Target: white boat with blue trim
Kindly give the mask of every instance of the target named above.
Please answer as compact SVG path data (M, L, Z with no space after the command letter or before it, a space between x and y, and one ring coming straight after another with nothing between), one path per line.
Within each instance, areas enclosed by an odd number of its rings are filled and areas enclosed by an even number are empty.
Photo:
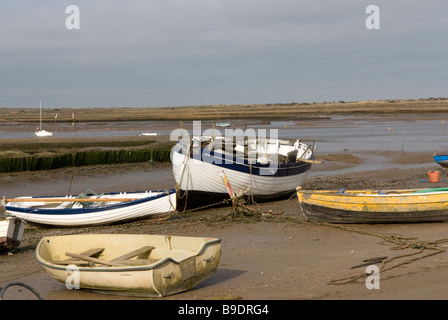
M319 163L313 159L313 147L299 141L295 141L272 139L249 139L239 142L227 137L195 136L190 141L180 140L173 149L172 156L172 163L177 191L177 210L190 209L219 202L234 196L238 196L243 194L257 202L269 201L288 197L295 193L296 187L302 184L313 163Z
M10 199L2 199L2 205L4 206L6 215L14 216L27 222L44 225L75 227L84 226L92 226L119 223L127 221L142 219L159 214L166 214L174 212L176 207L176 193L174 188L169 190L110 193L98 194L89 190L85 193L78 195L54 196L27 196Z

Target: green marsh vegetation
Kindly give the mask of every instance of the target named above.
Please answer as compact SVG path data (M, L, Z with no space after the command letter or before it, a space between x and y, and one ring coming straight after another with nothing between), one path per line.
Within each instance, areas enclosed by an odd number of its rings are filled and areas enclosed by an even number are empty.
M164 121L180 121L230 119L263 119L267 121L274 119L285 119L292 120L310 117L319 117L323 115L348 114L448 113L448 98L440 97L438 98L413 99L405 100L400 99L384 100L354 101L269 103L245 105L215 105L170 107L114 108L48 108L42 109L42 121L46 123L59 122L71 123L84 122L133 121ZM149 161L163 162L170 161L170 152L174 142L167 141L167 137L160 137L153 140L148 140L135 137L104 139L97 138L39 139L0 139L0 172L6 172L44 170L66 167L74 167L103 164L135 163ZM39 118L39 108L6 108L0 108L0 124L8 122L37 123Z
M57 113L57 122L95 122L118 121L148 121L152 120L169 121L197 120L238 119L245 118L250 119L271 118L290 118L307 116L339 114L370 114L409 113L448 112L448 98L444 97L417 99L398 99L358 101L304 102L272 103L237 105L213 105L168 107L149 107L133 108L129 107L117 108L42 108L42 121L46 123L54 121ZM0 109L0 122L32 122L37 123L39 119L39 108L13 108L5 107Z
M21 143L18 138L11 142L9 138L6 142L0 143L0 172L4 173L26 171L47 170L68 167L77 167L93 165L151 162L170 162L170 151L175 142L157 142L153 140L142 140L144 141L120 139L116 141L107 141L103 140L93 141L72 141L50 140L44 142L40 141L31 142L27 139Z

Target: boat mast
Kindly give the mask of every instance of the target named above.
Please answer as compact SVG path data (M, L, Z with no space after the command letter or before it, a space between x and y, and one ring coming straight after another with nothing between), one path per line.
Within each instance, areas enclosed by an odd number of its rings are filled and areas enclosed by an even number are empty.
M39 130L42 130L42 125L41 114L42 116L41 110L42 104L40 100L40 121Z

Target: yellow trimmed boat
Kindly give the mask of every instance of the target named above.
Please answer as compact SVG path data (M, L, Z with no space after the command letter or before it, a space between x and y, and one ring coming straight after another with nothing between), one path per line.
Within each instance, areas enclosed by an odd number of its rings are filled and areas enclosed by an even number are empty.
M81 289L134 296L161 297L189 290L213 275L217 270L221 255L221 240L217 238L185 237L179 236L118 234L85 234L81 235L53 236L45 237L39 242L35 252L36 259L51 276L64 283L68 289Z
M303 190L299 186L296 190L299 203L302 209L304 215L309 221L337 223L399 223L422 222L442 222L448 220L448 188L394 190Z

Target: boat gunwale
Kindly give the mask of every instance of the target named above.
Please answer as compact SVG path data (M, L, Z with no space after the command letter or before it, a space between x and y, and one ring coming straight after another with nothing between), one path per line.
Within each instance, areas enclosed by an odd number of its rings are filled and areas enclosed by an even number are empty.
M177 147L173 148L173 151L178 153L182 155L186 155L188 153L190 159L195 159L200 161L204 161L204 158L212 158L225 162L220 164L218 163L212 162L212 164L224 166L227 165L236 165L256 167L263 168L271 168L272 163L263 164L257 161L253 162L248 160L247 157L238 157L228 153L224 150L220 151L216 151L213 149L210 150L201 146L198 148L198 152L188 152L187 150L188 144L187 144L181 140L176 145ZM279 169L287 169L293 167L298 167L310 164L299 160L294 162L277 163ZM310 151L310 156L302 159L306 160L313 159L314 153L311 148L306 151ZM256 152L257 155L263 155L266 153L260 153Z
M366 194L358 193L360 194L350 193L337 193L337 190L334 190L334 193L330 193L331 191L324 190L306 191L301 190L297 190L297 193L301 193L303 194L310 195L315 194L320 196L337 197L341 196L344 197L401 197L405 196L406 197L413 196L439 195L448 194L448 191L444 191L422 192L413 192L415 193L409 192L403 193L377 194L371 193L373 194ZM414 190L417 191L422 189L411 189L403 191L410 191ZM391 191L395 191L393 190L384 190L384 192ZM354 190L349 192L355 192ZM324 192L317 192L322 191Z
M4 205L4 211L19 212L31 215L73 215L94 213L104 211L123 208L152 201L167 196L174 194L177 191L173 188L164 191L160 190L154 191L152 192L159 192L159 194L154 196L146 197L137 200L125 201L104 205L99 205L91 207L81 208L44 208L22 207L18 206ZM39 202L39 198L62 198L66 196L34 196L22 199L36 199L36 202ZM128 195L131 194L144 193L145 191L140 192L129 192ZM105 195L120 194L118 193L107 193ZM95 202L94 198L91 202ZM72 199L76 201L76 198Z
M246 159L234 157L232 158L226 158L225 154L220 154L223 157L218 157L208 154L190 154L189 160L193 161L197 161L202 164L209 164L216 167L246 174L249 174L253 176L272 177L279 178L277 177L296 176L302 174L310 170L312 166L311 163L298 161L297 162L277 163L270 163L264 164L257 162L251 162ZM181 150L173 150L184 157L186 153ZM211 159L210 161L206 161L203 159ZM270 172L275 169L274 173ZM217 159L216 163L213 159Z

